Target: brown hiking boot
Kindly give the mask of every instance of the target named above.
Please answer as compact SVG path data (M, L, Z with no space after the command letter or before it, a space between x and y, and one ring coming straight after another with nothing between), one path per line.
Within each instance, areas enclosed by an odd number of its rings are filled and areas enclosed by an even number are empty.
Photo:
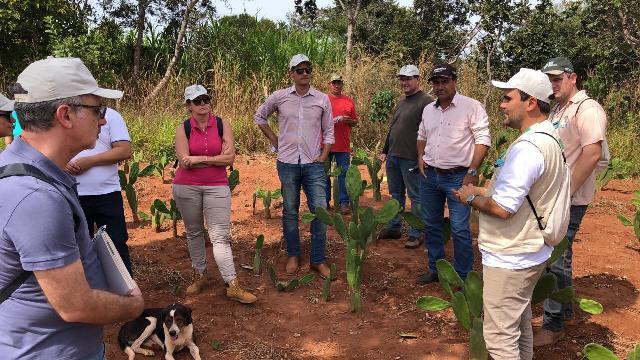
M200 274L194 267L192 278L192 282L189 286L186 291L186 295L194 295L200 293L201 291L204 287L206 283L206 274L204 273Z
M236 278L227 284L226 292L226 296L230 299L237 301L244 304L249 304L253 303L258 300L256 296L241 288Z
M534 334L533 343L533 347L539 347L552 345L554 344L565 336L564 330L556 332L543 328Z

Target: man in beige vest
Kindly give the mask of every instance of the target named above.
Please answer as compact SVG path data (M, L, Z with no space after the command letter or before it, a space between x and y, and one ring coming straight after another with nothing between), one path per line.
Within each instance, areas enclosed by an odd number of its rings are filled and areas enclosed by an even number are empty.
M531 299L534 287L545 267L545 262L550 258L553 248L546 244L531 208L525 199L528 194L538 213L547 213L557 197L562 182L564 170L562 152L553 126L547 119L550 109L550 98L553 92L548 77L538 70L522 69L506 83L493 81L493 85L503 90L503 100L500 106L505 115L504 124L520 131L520 135L509 148L502 161L498 161L490 186L486 189L467 184L455 193L459 200L468 204L480 212L480 225L478 241L482 257L483 268L484 336L489 354L496 360L531 360L533 356L533 334L531 324Z

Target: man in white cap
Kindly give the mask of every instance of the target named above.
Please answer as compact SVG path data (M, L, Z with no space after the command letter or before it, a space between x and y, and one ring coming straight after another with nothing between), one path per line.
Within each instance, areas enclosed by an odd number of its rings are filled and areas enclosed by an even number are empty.
M127 244L128 236L124 212L124 206L118 172L118 163L131 158L132 152L129 133L123 118L117 111L108 107L105 116L105 124L100 127L100 132L95 148L85 150L74 157L66 166L66 171L75 176L78 182L78 188L79 198L88 224L89 234L93 237L95 228L106 226L106 231L112 240L128 271L132 274L130 255Z
M145 303L137 285L129 295L119 295L109 292L104 272L89 234L86 220L77 196L75 178L64 171L70 160L81 151L94 147L107 109L102 102L102 98L120 98L123 92L100 88L91 74L79 58L48 58L30 64L19 76L12 88L16 100L15 108L24 131L0 157L0 196L3 205L0 210L0 288L7 290L0 315L0 352L5 359L104 359L103 325L126 321L138 317ZM5 176L9 169L31 169L22 172L24 176Z
M297 54L292 57L289 63L289 75L293 82L291 87L279 90L270 95L258 109L255 115L255 122L268 139L277 154L277 166L283 197L283 233L287 246L288 258L285 271L290 275L296 272L299 266L300 246L298 220L300 201L300 188L304 188L310 212L314 212L317 207L326 208L325 187L326 187L325 162L328 158L334 139L334 127L330 101L327 95L310 86L312 65L307 55ZM325 257L326 226L316 219L311 224L310 269L316 271L323 277L328 277L330 273ZM268 117L277 111L279 133L277 137L267 122Z
M500 106L505 116L504 124L522 133L511 145L495 170L490 186L486 189L469 184L453 192L460 201L480 211L478 244L482 255L483 271L483 297L484 311L483 334L489 354L495 359L516 359L531 360L533 356L533 334L531 324L531 299L534 288L553 250L552 246L546 244L532 209L526 200L528 195L538 214L547 214L558 198L563 180L566 175L561 146L553 126L548 119L552 89L548 78L540 71L523 68L507 82L492 81L493 85L503 91L503 100Z
M473 250L469 223L470 209L456 200L452 190L469 183L477 183L478 177L477 170L484 158L491 143L490 138L488 116L481 103L457 92L457 71L453 66L443 63L435 66L428 79L438 100L424 109L418 133L417 145L420 180L420 201L422 205L422 219L425 225L425 237L428 254L428 271L419 276L415 282L422 284L438 281L436 261L445 257L444 240L443 236L445 223L444 208L446 202L449 216L450 230L454 251L453 266L463 280L473 265Z
M413 65L405 65L397 73L398 82L404 96L396 105L382 153L378 156L381 161L386 161L386 172L389 194L405 208L407 194L411 202L411 211L417 215L420 204L419 183L419 178L416 171L418 160L416 146L417 133L423 110L429 103L433 102L433 98L421 90L421 77L418 68ZM401 239L401 219L399 215L390 221L378 235L378 239ZM419 247L422 242L423 236L422 230L411 227L409 231L405 247L414 249Z
M4 96L0 94L0 138L11 136L13 131L14 121L11 114L14 108L14 101L10 100Z

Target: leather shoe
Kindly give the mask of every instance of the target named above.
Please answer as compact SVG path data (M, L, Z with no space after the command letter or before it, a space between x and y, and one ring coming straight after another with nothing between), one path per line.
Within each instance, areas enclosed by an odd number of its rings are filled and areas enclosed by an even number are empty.
M416 283L421 285L428 284L434 282L438 282L439 280L437 273L433 273L429 271L421 275L416 279Z
M321 278L325 279L330 276L330 268L324 263L321 263L317 264L310 264L310 271L314 271L318 273ZM331 281L335 281L335 277L331 279Z
M290 275L295 273L298 269L299 265L299 260L297 256L292 256L288 258L286 265L286 273Z
M534 334L533 343L533 347L539 347L552 345L565 336L565 332L562 330L556 332L543 328Z

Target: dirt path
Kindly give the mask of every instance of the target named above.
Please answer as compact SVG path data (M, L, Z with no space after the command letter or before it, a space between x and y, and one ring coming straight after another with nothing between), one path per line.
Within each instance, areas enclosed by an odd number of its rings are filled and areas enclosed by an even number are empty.
M275 201L274 219L265 220L261 213L252 216L251 199L255 188L276 189L279 185L273 157L239 157L236 164L242 181L233 194L232 219L233 252L240 281L260 298L252 307L226 300L224 287L209 249L207 268L213 279L202 294L189 298L174 296L187 286L190 274L190 263L185 240L172 238L168 221L161 233L155 233L148 224L128 227L136 278L144 293L147 307L163 307L178 300L192 308L202 359L467 359L467 334L457 323L452 311L426 314L415 306L416 299L423 295L445 296L437 284L415 286L415 277L426 269L425 249L408 250L403 247L404 240L385 240L372 247L365 268L363 294L364 311L361 316L349 313L344 266L344 245L333 230L329 231L327 245L328 262L338 264L338 280L332 283L332 299L327 304L320 299L322 282L317 280L290 293L279 293L271 284L267 275L254 276L239 265L252 263L255 236L265 234L264 258L272 262L280 277L284 278L285 253L281 243L281 201ZM607 190L600 192L588 211L574 245L574 278L578 294L601 301L606 311L596 317L579 312L580 323L568 328L568 335L552 348L536 351L535 359L582 359L579 353L585 344L595 341L615 350L618 355L625 355L631 344L640 342L640 243L633 238L632 228L622 226L616 218L618 211L630 215L632 208L628 203L639 183L635 181L612 181ZM170 184L162 184L158 178L141 178L137 185L141 201L140 210L147 210L155 197L167 200L171 197ZM118 325L106 328L107 354L110 359L126 359L117 344ZM299 276L308 268L309 235L308 226L301 225L303 259ZM417 333L418 339L403 340L399 335L406 332ZM177 355L175 359L192 359L186 350ZM365 204L373 204L368 191L364 197ZM476 271L481 268L476 247ZM220 342L219 350L212 349L212 342ZM178 233L183 236L184 228L180 225ZM156 358L163 358L157 350Z

